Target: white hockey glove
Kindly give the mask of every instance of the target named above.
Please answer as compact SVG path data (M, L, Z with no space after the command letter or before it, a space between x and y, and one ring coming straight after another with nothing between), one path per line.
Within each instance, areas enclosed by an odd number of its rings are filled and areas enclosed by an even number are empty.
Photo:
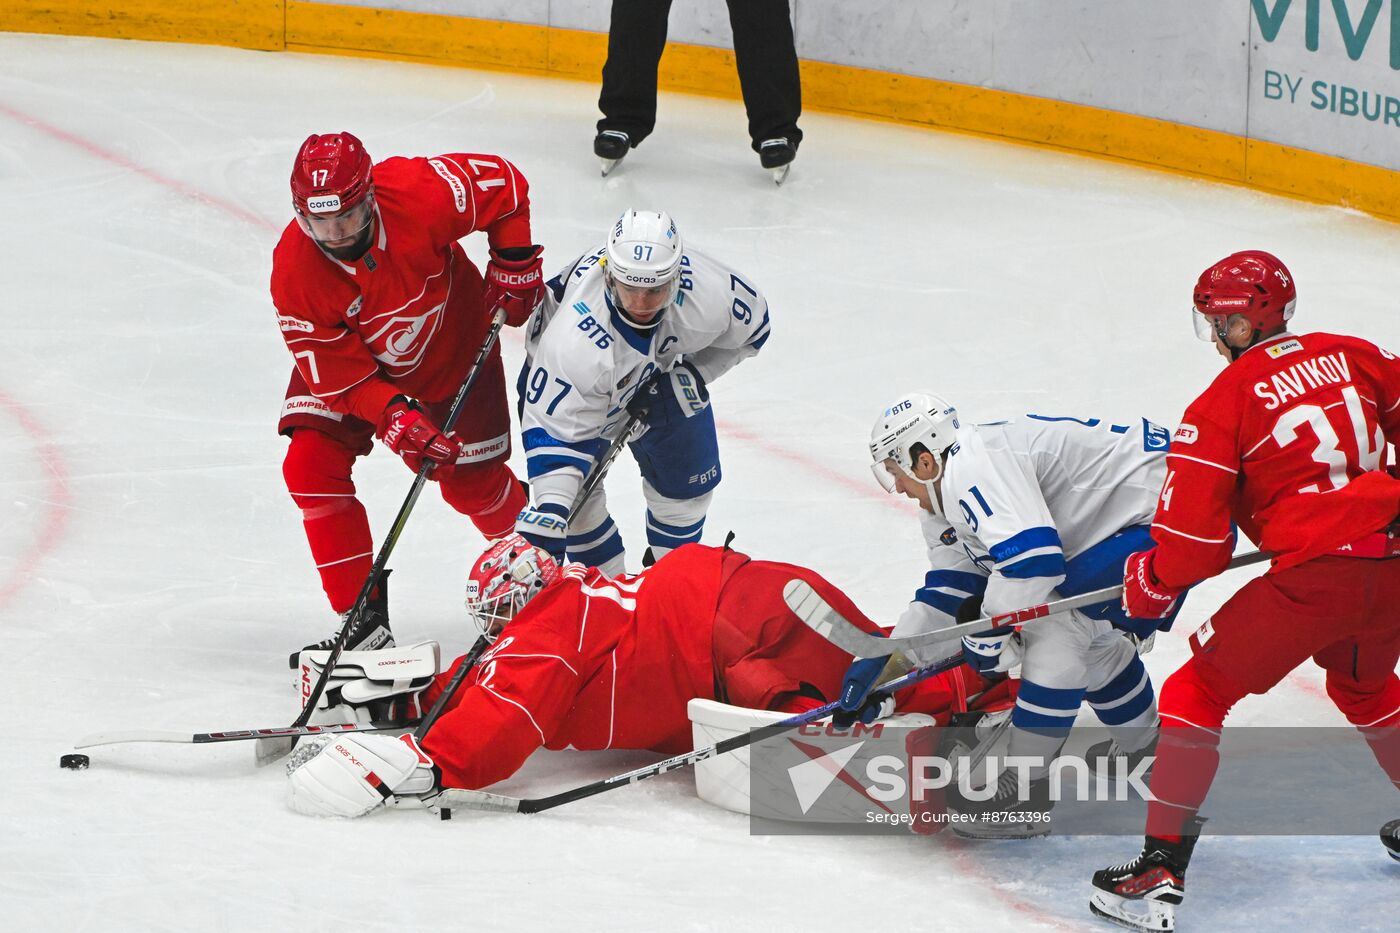
M411 734L398 737L370 734L345 734L308 743L294 753L287 766L289 781L285 800L292 810L310 816L352 818L365 815L383 806L398 806L410 801L427 807L439 792L439 775L432 761L421 749Z
M314 724L367 722L378 719L412 719L422 714L419 695L432 682L440 667L439 645L434 640L413 645L388 649L342 652L309 721ZM329 655L328 651L309 650L298 653L296 671L296 690L303 699L319 677Z

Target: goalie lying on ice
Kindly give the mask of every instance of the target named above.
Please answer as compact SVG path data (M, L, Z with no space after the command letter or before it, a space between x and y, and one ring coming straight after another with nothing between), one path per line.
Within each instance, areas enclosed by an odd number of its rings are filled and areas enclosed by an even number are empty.
M851 657L810 630L786 607L782 589L792 579L804 580L851 621L872 633L880 630L838 589L812 570L789 564L756 560L729 549L686 544L641 573L608 578L597 569L569 563L562 568L516 535L495 544L476 563L468 590L468 605L486 632L499 635L420 747L412 739L349 733L300 749L290 765L289 805L312 815L360 816L400 797L429 797L442 787L478 789L510 777L536 749L643 749L672 754L690 749L687 704L693 698L713 699L734 705L797 713L834 700ZM943 721L971 699L976 709L1006 707L1013 696L1008 681L994 686L964 666L903 690L895 697L901 711L927 713ZM456 668L433 682L422 698L425 707L433 702Z

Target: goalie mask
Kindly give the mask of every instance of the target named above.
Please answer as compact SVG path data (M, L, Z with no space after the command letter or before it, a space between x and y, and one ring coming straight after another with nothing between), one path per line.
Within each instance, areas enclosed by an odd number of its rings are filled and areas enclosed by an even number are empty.
M493 637L536 595L560 577L559 566L550 555L536 548L519 534L512 534L489 546L474 564L467 583L466 606L483 634Z
M883 411L873 426L870 440L871 468L876 479L888 493L897 493L896 476L898 471L927 489L933 514L942 515L941 501L934 485L942 476L942 456L955 442L959 424L956 409L940 396L924 393L912 393L897 400ZM926 452L931 454L935 463L933 476L922 480L914 474L915 464L920 454Z
M682 240L670 215L665 212L629 210L622 214L610 232L606 246L604 277L607 295L613 306L629 324L638 329L649 330L660 322L663 312L675 302L679 291L683 253Z

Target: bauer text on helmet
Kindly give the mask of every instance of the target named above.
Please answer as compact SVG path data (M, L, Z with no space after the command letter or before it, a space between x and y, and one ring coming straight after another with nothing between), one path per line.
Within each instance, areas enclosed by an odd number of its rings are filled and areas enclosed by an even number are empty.
M925 509L936 515L941 514L941 503L936 486L942 474L943 455L954 445L959 424L955 407L940 397L929 393L910 393L884 409L873 425L869 444L872 473L886 492L903 494L915 499ZM924 453L930 456L921 468L920 459Z

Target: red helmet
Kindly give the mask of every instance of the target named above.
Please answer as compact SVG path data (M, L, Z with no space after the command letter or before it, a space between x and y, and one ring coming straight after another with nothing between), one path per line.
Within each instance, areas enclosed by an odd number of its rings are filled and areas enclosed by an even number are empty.
M547 552L537 549L518 533L512 534L491 544L473 565L467 584L466 605L484 633L494 635L532 598L560 577L559 566Z
M361 141L351 133L341 133L309 136L299 149L290 180L294 208L303 229L314 239L321 241L341 239L359 232L368 222L371 214L372 162Z
M1241 313L1258 331L1267 331L1283 326L1292 316L1296 300L1296 288L1291 273L1278 258L1264 251L1249 250L1234 253L1211 266L1201 274L1194 291L1194 307L1205 318L1218 318Z

